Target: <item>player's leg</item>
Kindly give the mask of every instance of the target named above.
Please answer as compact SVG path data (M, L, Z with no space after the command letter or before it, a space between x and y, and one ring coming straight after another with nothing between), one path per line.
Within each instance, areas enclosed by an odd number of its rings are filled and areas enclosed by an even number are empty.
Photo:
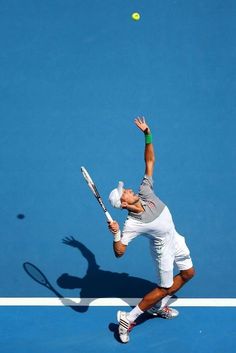
M185 238L181 236L175 231L175 262L180 272L174 277L173 285L168 289L168 295L164 298L148 311L151 315L158 315L162 309L167 310L169 316L171 313L173 318L178 315L177 310L171 308L172 314L168 306L168 302L173 295L185 284L195 275L195 272L190 255L190 252L185 242Z
M119 327L118 329L120 338L123 343L127 343L129 340L129 334L134 325L137 318L139 316L145 311L149 308L155 303L163 298L167 293L166 289L162 288L156 288L145 296L137 306L129 312L118 311L117 316L118 321L119 323Z
M167 306L167 303L171 296L175 293L188 281L194 276L194 270L188 248L182 238L178 238L179 244L173 251L172 245L176 242L171 242L167 243L164 249L162 248L160 252L156 251L158 249L151 245L151 251L157 268L159 279L159 286L145 295L138 305L128 313L119 311L118 313L119 329L120 338L124 342L129 342L129 333L133 326L134 321L145 311L149 310L157 303L163 301L164 307L157 309L157 315L166 318L172 318L178 316L178 311ZM173 278L173 264L174 260L181 272ZM164 304L166 299L166 306Z
M172 294L173 294L178 290L186 283L191 279L194 277L195 273L195 269L194 269L189 249L186 244L185 239L185 238L176 232L175 233L175 263L179 271L180 271L178 275L177 275L172 288Z
M157 269L157 272L160 279L159 284L160 282L160 287L158 287L146 294L137 306L129 312L118 311L117 317L119 324L119 335L122 342L127 343L129 340L129 334L137 317L141 315L145 311L151 308L155 303L159 301L163 298L168 294L167 289L169 287L173 284L173 266L174 256L168 258L169 263L168 264L169 271L160 271L158 266L160 261L161 256L159 256L157 252L155 255L155 249L151 248ZM163 265L165 266L167 265L164 260Z
M160 301L167 296L170 296L178 290L190 277L191 273L188 273L188 270L184 271L181 271L181 273L173 278L173 270L168 271L161 271L161 282L167 287L158 287L146 294L137 306L129 312L123 312L119 311L117 316L119 323L119 335L122 342L127 343L129 340L129 333L133 326L135 321L143 312L148 310L152 308L156 303ZM178 311L174 309L165 306L161 309L156 310L156 316L158 316L169 319L178 316Z
M172 248L172 241L163 246L160 253L155 249L156 244L151 242L151 252L155 263L157 274L157 287L145 295L142 299L138 305L138 308L143 312L148 310L154 305L159 302L168 295L169 295L168 291L172 286L174 282L173 276L173 272L174 252ZM135 311L131 311L129 314L129 319L134 319Z

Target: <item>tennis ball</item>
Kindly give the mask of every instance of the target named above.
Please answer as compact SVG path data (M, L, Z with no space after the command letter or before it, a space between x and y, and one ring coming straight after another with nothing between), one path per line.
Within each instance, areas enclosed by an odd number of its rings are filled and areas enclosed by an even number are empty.
M138 12L134 12L132 15L132 19L135 21L141 20L140 19L140 14Z

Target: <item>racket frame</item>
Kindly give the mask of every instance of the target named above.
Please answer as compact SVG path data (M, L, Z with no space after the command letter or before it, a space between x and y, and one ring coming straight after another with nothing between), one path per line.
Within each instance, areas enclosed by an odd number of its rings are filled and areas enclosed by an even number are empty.
M113 222L113 220L110 214L107 210L107 209L95 184L85 167L82 166L81 169L82 174L88 185L90 189L94 195L97 200L99 204L103 210L106 217L109 222Z

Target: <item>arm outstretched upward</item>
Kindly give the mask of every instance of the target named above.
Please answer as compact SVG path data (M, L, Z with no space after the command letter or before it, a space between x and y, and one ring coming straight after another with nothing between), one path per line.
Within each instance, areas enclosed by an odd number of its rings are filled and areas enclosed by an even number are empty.
M144 152L145 168L145 174L148 176L152 176L154 167L155 159L154 148L152 142L152 138L151 131L149 127L146 122L144 117L137 117L134 121L136 126L144 133L145 137L145 148ZM109 230L113 233L114 236L113 249L116 257L121 257L125 253L127 245L122 244L121 239L121 234L119 224L115 221L112 222L108 222L109 226ZM122 208L134 212L139 212L143 209L139 199L133 201L133 203L125 200L125 193L129 193L130 191L124 189L122 194L121 201Z
M152 176L153 174L154 165L155 161L155 157L154 148L152 142L152 138L151 131L149 127L146 122L144 117L138 117L135 119L135 123L138 128L145 134L145 145L144 156L146 169L145 167L145 174L148 176Z

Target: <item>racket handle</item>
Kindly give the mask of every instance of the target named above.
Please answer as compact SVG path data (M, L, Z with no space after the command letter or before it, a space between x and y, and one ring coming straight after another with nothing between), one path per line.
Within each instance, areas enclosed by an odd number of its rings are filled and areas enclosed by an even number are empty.
M109 222L113 222L113 220L111 216L107 210L105 213L105 215L106 217Z

